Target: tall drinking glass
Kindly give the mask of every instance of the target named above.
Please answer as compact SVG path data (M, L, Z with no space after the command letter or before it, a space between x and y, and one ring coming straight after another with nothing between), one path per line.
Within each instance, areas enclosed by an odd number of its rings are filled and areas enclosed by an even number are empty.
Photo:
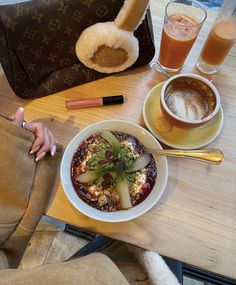
M165 13L164 22L161 41L158 62L164 70L171 72L175 72L179 70L183 65L194 43L205 20L207 15L206 11L197 1L193 0L171 0L167 5L165 9Z
M218 71L222 65L226 57L236 40L236 0L225 0L223 3L210 32L198 58L196 65L199 70L207 74L212 74Z

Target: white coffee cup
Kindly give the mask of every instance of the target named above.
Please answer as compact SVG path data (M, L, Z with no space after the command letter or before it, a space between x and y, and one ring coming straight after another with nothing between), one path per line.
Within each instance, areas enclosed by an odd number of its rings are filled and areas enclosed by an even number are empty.
M170 123L177 126L182 127L188 128L197 127L206 123L212 119L218 112L220 107L220 96L218 91L214 85L207 79L199 75L190 73L183 73L174 76L168 79L164 84L161 90L160 103L163 114Z

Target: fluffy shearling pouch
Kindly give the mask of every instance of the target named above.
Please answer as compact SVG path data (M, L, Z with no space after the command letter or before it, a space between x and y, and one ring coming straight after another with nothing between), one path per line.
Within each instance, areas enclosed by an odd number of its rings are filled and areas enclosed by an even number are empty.
M7 257L10 268L16 268L18 265L26 247L35 229L37 224L44 212L54 185L54 181L62 151L60 146L57 147L57 152L54 157L48 156L36 163L34 155L29 154L30 148L35 136L21 128L16 126L4 118L0 117L0 136L1 140L0 147L0 234L0 247Z
M4 71L10 85L17 95L23 98L35 98L47 95L107 76L107 73L99 72L86 66L77 58L75 50L76 44L82 32L87 28L97 23L111 22L115 20L124 4L124 0L92 0L88 1L80 0L32 0L21 3L1 6L0 13L0 60ZM139 51L137 61L129 68L133 68L144 65L150 62L154 55L155 51L150 11L148 10L145 18L134 32L134 36L138 41ZM88 46L84 46L85 51ZM114 61L117 65L115 58Z

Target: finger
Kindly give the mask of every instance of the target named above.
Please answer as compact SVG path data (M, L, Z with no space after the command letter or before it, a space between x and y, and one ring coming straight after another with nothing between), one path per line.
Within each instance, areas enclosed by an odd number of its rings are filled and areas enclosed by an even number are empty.
M28 132L29 131L35 135L35 139L31 147L31 153L35 153L40 147L44 142L45 138L43 137L45 136L44 131L44 127L42 123L30 123L26 122L25 124L25 128Z
M51 151L51 155L54 156L55 156L56 150L56 145L55 143L52 147Z
M12 122L16 125L20 126L21 127L24 120L24 109L23 107L19 107L13 117L13 118Z
M36 154L36 158L44 152L46 153L50 151L51 144L50 143L50 139L49 135L48 130L47 128L44 128L44 140L43 144L40 147Z
M40 146L39 144L38 146L32 149L31 148L30 154L34 154L35 153L39 150Z
M46 154L46 152L44 152L40 153L36 158L35 161L37 162L43 158Z
M48 132L50 139L50 143L51 155L54 156L56 152L56 141L50 130L48 130Z

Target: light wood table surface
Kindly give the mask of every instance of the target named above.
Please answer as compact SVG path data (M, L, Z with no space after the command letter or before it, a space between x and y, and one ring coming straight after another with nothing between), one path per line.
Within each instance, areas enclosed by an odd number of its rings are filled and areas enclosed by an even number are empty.
M225 152L226 159L222 165L215 166L199 162L168 157L169 173L168 183L163 196L158 204L147 213L133 221L113 224L95 221L83 215L74 208L67 199L59 181L55 196L48 210L47 215L71 224L117 239L149 249L170 257L207 270L236 279L236 118L236 48L234 47L228 56L221 70L216 74L212 76L214 83L220 92L224 114L224 127L217 139L211 143L209 147L216 147ZM73 88L47 97L34 100L24 100L16 97L10 88L1 69L0 72L0 112L9 115L14 113L18 106L25 106L25 120L41 120L50 127L59 142L65 146L78 132L89 125L101 120L110 119L125 119L144 126L142 110L144 100L150 89L163 80L162 76L147 66L128 72L124 72L110 77ZM126 98L125 104L121 105L68 111L65 107L65 100L72 99L114 95L123 94ZM181 72L197 72L194 66L198 54L215 15L210 13L206 22ZM151 3L156 45L158 54L160 34L163 20L163 12L165 1L153 1Z

